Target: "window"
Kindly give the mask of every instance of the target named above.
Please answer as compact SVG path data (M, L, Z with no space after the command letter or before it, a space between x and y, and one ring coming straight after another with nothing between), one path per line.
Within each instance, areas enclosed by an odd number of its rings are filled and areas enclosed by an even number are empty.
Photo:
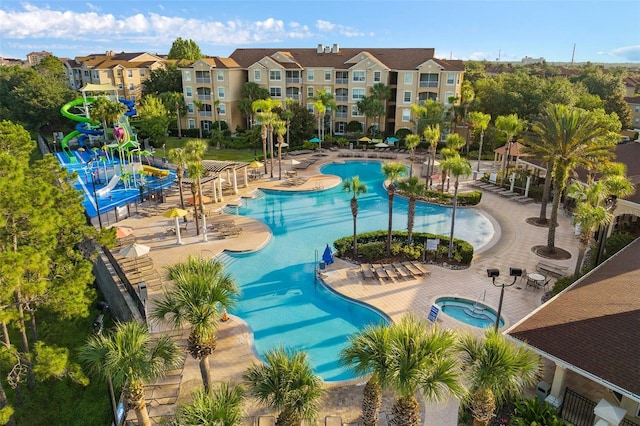
M313 103L307 103L307 110L311 113L312 113L313 115L314 111Z
M324 73L324 80L327 81L331 81L331 74L332 74L330 70L325 70Z
M255 70L254 71L254 80L259 81L261 80L261 70L257 69Z
M281 79L281 71L279 70L270 70L269 73L269 77L270 81L280 81Z
M412 84L413 80L413 73L409 72L405 72L404 77L404 84Z
M191 72L189 71L185 71L184 80L187 81L191 81Z
M84 77L89 77L90 75L90 74L89 70L84 70Z
M352 76L352 80L355 82L365 82L366 78L366 72L364 71L353 71Z
M308 70L307 73L307 81L314 81L315 75L314 70Z
M279 87L270 87L269 92L270 90L270 96L273 98L280 98L281 96L281 88Z
M345 134L346 124L345 122L336 122L335 133L341 134Z
M134 83L129 83L129 90L131 91L135 90L135 86Z
M118 83L118 90L123 90L123 83Z
M455 81L455 74L453 73L447 73L447 77L446 82L447 85L454 85Z
M127 76L130 78L134 77L133 76L133 70L128 70L127 72Z
M189 129L193 129L197 128L195 126L195 120L193 119L188 119L188 127Z
M217 73L217 80L220 81L224 81L224 72L222 70L218 70Z
M360 100L365 98L365 89L363 88L355 88L353 89L352 90L352 100Z
M403 109L402 112L402 121L405 122L410 122L410 109Z
M365 115L359 110L359 109L357 105L352 105L351 108L351 113L352 117L361 117Z
M379 71L374 71L373 78L374 83L378 83L381 82L381 72Z
M307 88L307 97L313 97L314 95L314 87L310 86L308 87Z
M117 76L122 76L122 71L123 70L119 69L117 71Z
M404 91L403 94L403 102L406 103L411 103L412 92L410 91Z
M450 91L446 91L448 92L445 92L444 100L447 105L450 105L450 98L454 96L455 96L454 92Z
M192 91L192 87L188 86L185 89L186 98L187 97L192 97L193 95Z
M640 106L636 106L635 105L634 110L636 113L640 112Z
M225 98L225 88L223 87L218 87L218 98Z
M335 74L335 83L338 84L348 84L348 72L346 71L337 71Z
M194 104L192 103L188 103L187 105L188 113L189 113L193 114L194 112Z
M136 100L136 96L135 95L131 95L133 96L130 96L129 100L135 104Z
M226 115L226 105L224 103L220 103L219 105L218 103L219 115Z
M145 71L144 69L140 69L139 71L140 77L144 77L146 74L145 75Z

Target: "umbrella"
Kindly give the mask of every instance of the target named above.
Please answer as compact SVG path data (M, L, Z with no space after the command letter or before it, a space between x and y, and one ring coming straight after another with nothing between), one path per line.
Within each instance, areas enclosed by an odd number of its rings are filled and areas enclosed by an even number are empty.
M134 243L125 247L119 251L119 255L124 258L137 258L149 253L151 247L136 243Z
M323 254L322 259L327 265L334 263L334 260L333 255L330 248L328 244L327 245Z
M389 146L389 145L383 142L382 142L375 144L375 147L380 148L385 148Z
M290 145L284 142L281 144L277 144L274 146L278 147L282 146L284 148L288 147Z
M389 143L394 143L399 141L399 139L393 136L389 137L387 139L388 144Z
M128 227L116 227L116 238L119 239L124 238L128 236L133 234L133 229Z
M255 169L260 168L264 166L264 164L256 160L254 161L253 161L247 166L250 168Z
M177 238L177 244L182 244L179 225L179 218L188 215L187 211L179 208L173 208L168 210L163 213L163 216L169 218L175 218L175 230Z
M200 200L200 196L195 196L197 197L191 197L187 199L188 203L192 204L199 204ZM210 197L206 196L202 196L202 201L204 204L209 203L213 200Z
M319 143L321 142L320 139L317 138L317 137L313 137L315 138L309 139L309 142L314 143Z
M371 139L365 136L364 136L357 140L359 141L362 142L371 142Z
M285 165L289 165L291 166L300 164L300 162L294 159L285 159L287 160L283 160L283 162Z

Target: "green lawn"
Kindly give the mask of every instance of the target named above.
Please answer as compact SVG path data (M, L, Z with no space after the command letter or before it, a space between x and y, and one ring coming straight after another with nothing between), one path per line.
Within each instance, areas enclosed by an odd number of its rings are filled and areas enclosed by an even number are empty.
M231 161L250 162L254 160L253 150L222 149L218 150L214 147L210 146L207 152L204 156L204 159L209 160ZM183 148L187 141L194 138L184 138L180 139L176 137L170 137L165 139L165 148L167 152L173 148ZM156 149L156 155L164 155L162 148ZM203 139L206 143L209 140Z

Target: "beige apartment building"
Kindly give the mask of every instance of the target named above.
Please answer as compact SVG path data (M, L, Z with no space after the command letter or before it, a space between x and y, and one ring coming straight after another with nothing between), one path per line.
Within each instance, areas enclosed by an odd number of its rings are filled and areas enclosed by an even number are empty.
M138 105L142 94L142 82L148 78L152 70L163 67L166 60L159 56L144 52L132 53L124 53L117 54L112 51L108 51L104 54L94 54L75 58L64 62L67 72L71 89L79 90L87 84L110 84L118 88L118 98L133 101Z
M357 102L369 95L371 87L377 83L383 83L391 89L391 98L386 102L385 117L381 124L382 130L390 135L403 128L414 130L411 105L423 102L428 99L436 100L449 107L448 100L452 97L460 98L461 86L464 74L464 65L462 61L437 59L433 48L342 48L336 44L329 46L319 44L317 48L271 49L237 49L229 57L247 72L245 81L254 82L268 90L272 98L284 101L288 98L296 100L313 112L313 98L317 91L325 89L333 94L338 109L331 114L331 127L334 133L339 135L344 133L349 122L356 121L361 124L361 129L365 131L365 116L357 109ZM367 122L368 127L375 123Z

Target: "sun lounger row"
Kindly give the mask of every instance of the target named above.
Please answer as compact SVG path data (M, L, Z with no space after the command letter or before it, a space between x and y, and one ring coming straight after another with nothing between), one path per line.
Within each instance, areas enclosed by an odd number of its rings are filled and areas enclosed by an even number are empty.
M319 159L315 158L311 158L307 159L301 159L299 163L293 166L296 170L305 170L312 164L314 163Z
M237 226L233 226L229 227L223 228L217 230L213 232L213 236L219 238L226 238L235 237L239 236L242 232L242 228Z
M284 186L298 186L303 184L307 182L309 179L308 177L293 177L295 178L290 178L283 181L282 184Z
M365 279L372 279L376 278L380 280L396 280L400 278L412 278L425 275L429 275L430 271L423 265L419 262L415 261L405 261L407 262L388 264L361 264L361 270Z

